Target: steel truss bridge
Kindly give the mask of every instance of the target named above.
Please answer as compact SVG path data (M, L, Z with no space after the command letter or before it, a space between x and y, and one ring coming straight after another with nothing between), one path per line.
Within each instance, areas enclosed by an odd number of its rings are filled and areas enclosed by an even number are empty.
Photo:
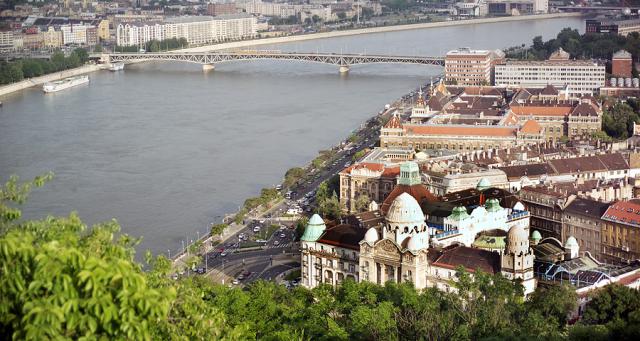
M107 55L109 63L120 62L133 62L150 60L173 61L178 61L202 64L204 69L213 69L215 64L232 61L253 60L258 60L262 59L312 62L336 65L340 67L340 72L348 72L350 65L380 63L397 63L444 66L444 57L408 56L371 55L361 54L315 53L306 53L271 51L261 51L208 52L174 52L144 53L115 53Z

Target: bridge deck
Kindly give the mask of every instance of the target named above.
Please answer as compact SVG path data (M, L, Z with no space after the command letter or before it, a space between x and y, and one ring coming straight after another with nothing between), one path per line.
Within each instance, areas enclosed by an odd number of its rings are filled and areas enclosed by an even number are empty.
M202 64L213 64L230 61L243 60L271 59L280 60L292 60L314 62L344 66L359 64L378 63L403 63L444 66L444 57L406 56L397 56L357 54L317 53L301 53L247 51L235 51L233 52L188 52L190 53L176 52L136 53L114 53L109 55L109 62L122 62L146 60L156 60L181 61Z

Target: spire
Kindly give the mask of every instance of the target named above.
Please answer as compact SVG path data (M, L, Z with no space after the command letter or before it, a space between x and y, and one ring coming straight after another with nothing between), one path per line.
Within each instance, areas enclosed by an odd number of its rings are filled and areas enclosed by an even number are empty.
M423 97L422 86L419 87L418 98L416 102L416 106L419 107L424 107L426 104Z

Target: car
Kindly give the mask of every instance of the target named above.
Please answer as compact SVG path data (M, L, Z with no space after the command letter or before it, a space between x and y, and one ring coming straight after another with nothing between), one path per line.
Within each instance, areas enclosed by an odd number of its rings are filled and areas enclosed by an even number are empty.
M206 272L204 268L200 267L201 268L197 268L196 271L199 274L205 274Z
M235 278L232 282L233 285L238 285L239 283L240 282L236 279Z
M219 255L222 257L226 257L227 253L225 252L223 252Z
M281 233L280 236L280 238L285 238L286 237L285 233Z
M256 240L257 243L267 243L267 240L261 239Z
M260 226L256 226L253 228L253 232L256 233L260 231Z
M178 280L179 276L176 274L174 274L170 277L174 280Z
M266 221L263 219L262 219L258 221L260 224L264 224Z
M280 244L279 241L275 240L277 241L274 241L273 245L274 243L274 246L278 246Z
M243 274L246 278L247 277L251 275L251 272L250 271L247 271L243 272Z
M237 278L237 280L241 281L242 280L245 278L243 274L240 274Z

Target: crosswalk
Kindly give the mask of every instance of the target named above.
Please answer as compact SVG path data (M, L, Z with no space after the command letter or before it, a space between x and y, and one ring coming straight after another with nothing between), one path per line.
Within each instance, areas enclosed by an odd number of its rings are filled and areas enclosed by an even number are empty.
M294 243L290 242L287 242L289 243L282 243L276 246L271 244L272 245L267 245L263 248L266 249L270 249L285 248L289 248Z

